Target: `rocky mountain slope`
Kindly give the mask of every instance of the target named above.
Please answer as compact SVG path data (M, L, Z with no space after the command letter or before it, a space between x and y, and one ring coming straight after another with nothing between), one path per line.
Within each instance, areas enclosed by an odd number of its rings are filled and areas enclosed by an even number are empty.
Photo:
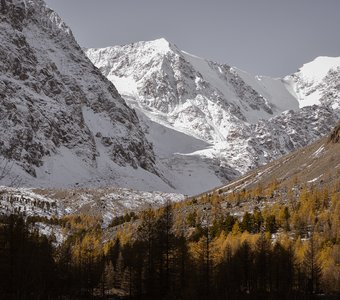
M88 215L95 216L103 220L103 227L107 227L114 217L120 216L132 211L136 212L147 208L151 205L156 208L164 205L167 201L176 202L180 201L184 199L182 195L158 192L143 192L130 189L116 188L102 188L88 189L84 188L70 189L46 189L18 188L0 187L0 215L13 213L22 214L26 217L44 217L49 218L54 217L61 218L68 215Z
M338 124L329 134L313 143L308 146L304 147L268 164L248 173L240 178L219 189L221 192L236 191L240 191L243 189L248 189L255 188L259 186L266 187L275 181L277 188L291 187L297 184L302 185L313 185L319 187L331 187L338 186L338 180L340 172L340 125Z
M101 185L110 184L149 189L170 189L157 174L152 146L147 140L134 110L128 107L111 82L107 80L87 58L75 40L71 31L54 11L48 8L42 0L20 0L16 1L2 0L0 7L0 169L9 168L1 180L1 184L8 184L19 178L16 184L36 186L48 186Z
M205 160L206 164L203 169L209 170L205 186L227 181L236 177L252 168L265 164L300 147L305 146L328 133L338 120L339 114L337 105L340 101L338 82L340 58L319 58L312 62L303 66L298 72L282 79L275 79L263 76L254 76L236 68L203 59L179 50L175 45L163 39L98 49L85 49L86 54L108 79L112 81L131 107L135 108L145 126L145 132L154 145L156 156L161 157L165 164L175 165L179 174L176 178L187 178L187 170L183 163L183 153L187 162L193 157ZM165 155L157 150L165 145L160 133L154 139L155 125L158 131L169 131L182 133L171 138L171 147ZM192 138L203 142L192 146L189 151L182 152L181 145ZM186 181L189 194L199 190ZM189 163L190 169L195 170L195 163ZM315 102L309 98L314 93Z

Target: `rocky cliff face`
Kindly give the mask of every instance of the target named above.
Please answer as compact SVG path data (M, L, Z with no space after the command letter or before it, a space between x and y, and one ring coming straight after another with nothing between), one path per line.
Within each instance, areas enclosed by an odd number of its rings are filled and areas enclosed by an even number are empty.
M50 10L42 0L21 0L16 1L2 0L0 6L0 152L2 159L15 162L15 169L18 165L26 171L25 175L18 169L24 181L35 182L32 178L45 181L52 186L54 180L63 182L63 179L51 176L63 161L77 159L82 167L76 172L81 173L85 168L88 174L79 174L73 183L95 174L99 176L102 171L102 165L110 165L109 169L115 170L121 166L131 166L131 168L141 168L155 174L154 153L141 128L136 113L128 107L115 88L86 57L74 38L71 31L54 11ZM67 184L67 178L63 183Z

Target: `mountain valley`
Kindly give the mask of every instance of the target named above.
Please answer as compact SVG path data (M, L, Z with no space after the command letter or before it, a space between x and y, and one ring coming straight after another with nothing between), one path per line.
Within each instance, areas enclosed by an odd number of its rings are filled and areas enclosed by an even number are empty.
M69 27L43 0L0 0L0 299L184 299L307 299L340 299L340 57L321 56L301 66L295 73L279 78L253 75L236 67L202 58L186 52L164 38L105 48L81 48ZM77 7L77 13L83 14L82 7ZM123 27L110 29L126 32ZM85 6L92 1L79 1Z

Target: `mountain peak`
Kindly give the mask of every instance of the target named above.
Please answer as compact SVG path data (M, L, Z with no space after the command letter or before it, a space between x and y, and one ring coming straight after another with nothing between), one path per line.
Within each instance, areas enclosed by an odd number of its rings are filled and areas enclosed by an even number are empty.
M74 40L73 35L71 30L60 17L57 13L48 7L47 6L44 0L2 0L0 6L0 13L7 16L8 20L11 20L12 25L21 31L25 26L25 19L34 19L35 22L50 30L51 32L59 34L60 33L70 37Z
M320 57L317 57L312 61L303 65L298 71L298 73L300 73L304 79L310 82L318 82L322 80L328 73L329 72L331 68L332 69L340 67L340 57L339 57L318 56Z
M161 46L169 47L171 43L167 40L164 38L163 37L153 40L149 41L149 43L151 43Z
M178 51L177 47L175 45L164 38L155 39L155 40L140 42L136 44L143 44L147 47L150 48L156 52L160 53L161 54L166 54L170 52L177 51Z
M291 88L292 94L298 99L300 107L316 105L323 105L330 106L334 109L339 107L340 92L338 87L338 83L340 78L340 57L335 57L319 56L312 61L303 65L297 72L284 78L284 80Z

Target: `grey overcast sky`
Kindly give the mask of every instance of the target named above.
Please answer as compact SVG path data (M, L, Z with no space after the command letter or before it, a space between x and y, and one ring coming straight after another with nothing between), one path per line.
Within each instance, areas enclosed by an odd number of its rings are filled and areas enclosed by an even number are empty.
M340 56L340 0L45 0L49 6L57 12L71 28L79 44L84 47L100 47L125 44L140 41L151 40L162 37L174 43L181 49L196 55L222 63L226 63L255 74L275 76L283 76L294 72L304 63L308 62L321 55L330 56Z

